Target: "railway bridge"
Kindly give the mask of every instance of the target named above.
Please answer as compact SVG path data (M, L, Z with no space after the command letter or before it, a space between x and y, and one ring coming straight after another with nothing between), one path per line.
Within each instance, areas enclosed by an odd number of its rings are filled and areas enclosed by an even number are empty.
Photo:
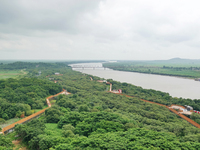
M103 70L107 69L101 65L69 65L73 68L84 69L105 69Z

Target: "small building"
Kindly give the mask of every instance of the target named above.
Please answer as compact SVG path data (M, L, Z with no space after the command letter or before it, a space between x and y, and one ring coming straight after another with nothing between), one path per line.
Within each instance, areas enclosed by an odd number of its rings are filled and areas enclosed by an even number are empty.
M60 73L55 73L55 75L60 75Z
M122 90L120 89L117 91L120 93L122 93Z
M186 105L185 106L187 110L188 111L192 111L193 109L193 107Z

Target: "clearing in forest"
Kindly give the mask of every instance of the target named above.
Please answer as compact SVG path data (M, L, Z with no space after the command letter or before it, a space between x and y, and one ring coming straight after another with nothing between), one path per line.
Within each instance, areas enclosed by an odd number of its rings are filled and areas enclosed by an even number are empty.
M26 74L27 73L23 70L0 70L0 79L13 78L17 77L17 76Z

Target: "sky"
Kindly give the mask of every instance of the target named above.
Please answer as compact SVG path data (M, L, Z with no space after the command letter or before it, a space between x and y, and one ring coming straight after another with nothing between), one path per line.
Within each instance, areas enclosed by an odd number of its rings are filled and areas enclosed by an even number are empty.
M200 1L198 0L125 0L0 0L0 60L39 60L43 59L48 60L156 60L169 59L177 57L191 59L200 59Z

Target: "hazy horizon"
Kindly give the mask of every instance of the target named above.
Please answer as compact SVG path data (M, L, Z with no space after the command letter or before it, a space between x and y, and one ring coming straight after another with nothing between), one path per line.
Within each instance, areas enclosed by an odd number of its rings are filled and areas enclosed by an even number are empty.
M182 58L177 57L168 59L163 59L147 60L122 60L112 59L108 60L107 58L107 60L95 59L96 60L88 59L1 59L1 61L89 61L93 62L98 61L163 61L178 60L191 60L195 61L196 60L200 61L200 59L192 59Z

